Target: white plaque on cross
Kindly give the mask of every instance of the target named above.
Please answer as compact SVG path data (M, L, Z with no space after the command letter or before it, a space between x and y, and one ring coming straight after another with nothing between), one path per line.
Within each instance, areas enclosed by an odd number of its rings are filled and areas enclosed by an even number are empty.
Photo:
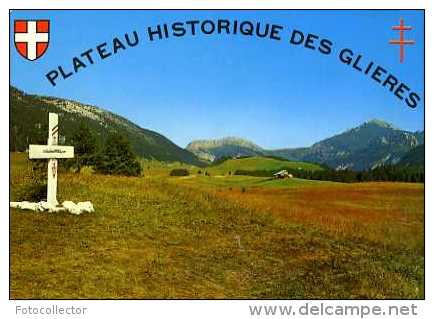
M58 114L53 113L49 113L49 132L47 145L29 145L29 159L48 159L48 171L47 194L47 203L54 205L58 205L57 198L57 178L58 158L74 158L74 146L59 146L58 143L59 130L58 123Z

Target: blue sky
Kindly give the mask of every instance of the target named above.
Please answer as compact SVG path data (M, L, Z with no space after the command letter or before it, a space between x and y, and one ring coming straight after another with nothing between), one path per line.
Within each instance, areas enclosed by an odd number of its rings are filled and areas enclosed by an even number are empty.
M161 133L182 147L194 139L236 136L249 139L266 148L308 146L315 142L374 118L383 119L401 128L413 131L423 129L424 108L423 11L98 11L16 11L11 13L11 40L13 44L13 19L49 18L51 22L50 44L46 55L33 62L24 60L12 46L11 53L11 84L26 92L67 98L99 106L126 117L141 126ZM277 24L284 26L281 41L238 35L188 36L153 42L147 41L146 27L158 24L192 20L219 19L235 20ZM422 100L416 109L412 109L370 78L339 62L338 51L346 47L363 55L362 64L372 61L385 68L420 95ZM104 60L100 60L66 80L61 80L53 88L46 79L45 74L59 65L70 70L73 57L103 42L109 42L135 30L139 33L140 45ZM294 28L333 41L333 52L327 56L300 46L291 46L287 39ZM401 17L414 28L405 37L416 40L416 44L405 48L405 63L399 63L399 48L387 42L398 37L398 32L391 30L391 25L397 25Z

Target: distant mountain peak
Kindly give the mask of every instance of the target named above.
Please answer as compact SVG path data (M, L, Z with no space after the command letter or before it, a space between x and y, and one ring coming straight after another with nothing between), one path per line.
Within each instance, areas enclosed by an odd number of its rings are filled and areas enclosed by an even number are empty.
M254 143L246 139L241 138L232 136L216 139L201 139L192 141L188 144L187 149L204 148L213 148L222 146L227 145L235 145L243 147L248 147L257 150L261 150L262 148Z
M378 119L372 119L363 123L362 126L367 126L367 125L371 126L375 126L385 128L395 129L395 127L391 124L382 120Z
M209 161L214 161L222 157L252 156L259 155L263 155L263 150L261 147L250 141L242 138L230 136L218 139L212 139L204 140L206 139L197 140L193 141L187 145L186 149L194 154L201 159Z
M383 165L391 165L395 164L408 152L415 147L424 143L424 132L413 132L401 130L382 120L373 119L363 123L356 127L313 144L310 148L302 149L296 149L278 150L273 153L279 156L293 160L321 163L336 169L345 169L360 170L371 169ZM418 152L415 156L418 160L420 156Z

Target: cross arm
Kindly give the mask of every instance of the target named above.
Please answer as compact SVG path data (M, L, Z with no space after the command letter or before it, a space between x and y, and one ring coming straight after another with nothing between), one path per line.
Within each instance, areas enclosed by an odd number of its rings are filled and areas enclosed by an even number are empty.
M30 144L29 147L29 159L55 159L74 158L74 146L45 145L34 145Z

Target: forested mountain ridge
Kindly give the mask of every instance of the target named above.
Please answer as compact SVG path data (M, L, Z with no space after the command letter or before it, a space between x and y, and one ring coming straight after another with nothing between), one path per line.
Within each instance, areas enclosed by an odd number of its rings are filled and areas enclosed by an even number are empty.
M98 107L74 101L58 98L27 94L10 85L10 151L25 151L30 143L43 143L47 138L48 112L54 112L59 114L60 142L68 144L81 122L86 124L96 136L100 145L110 132L115 132L126 136L130 142L133 150L139 157L164 161L177 161L197 165L204 165L194 154L178 146L162 135L156 132L142 128L123 117Z

